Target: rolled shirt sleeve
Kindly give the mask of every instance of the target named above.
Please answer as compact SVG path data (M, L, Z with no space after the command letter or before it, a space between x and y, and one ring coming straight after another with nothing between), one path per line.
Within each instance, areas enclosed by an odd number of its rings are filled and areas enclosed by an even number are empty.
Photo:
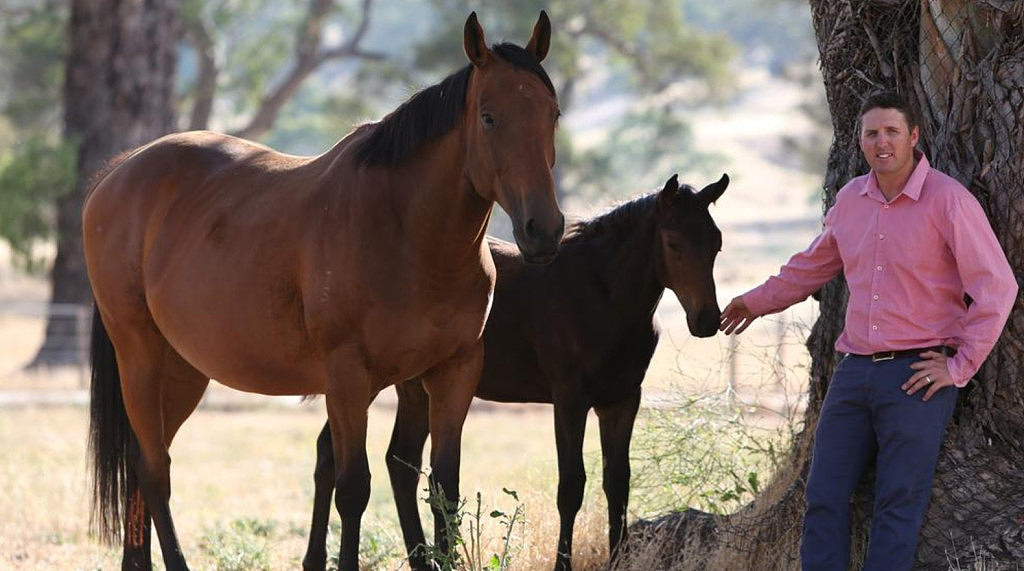
M972 196L964 196L955 202L950 216L954 222L948 226L947 242L951 248L965 293L973 299L962 319L960 342L957 354L946 363L957 387L965 386L977 372L995 344L1007 320L1018 293L1016 278L981 207Z

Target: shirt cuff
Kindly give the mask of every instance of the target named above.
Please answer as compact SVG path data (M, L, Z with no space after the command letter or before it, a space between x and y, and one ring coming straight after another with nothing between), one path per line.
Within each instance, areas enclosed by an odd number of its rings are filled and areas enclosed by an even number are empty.
M946 361L947 370L948 370L954 382L954 385L960 388L966 387L970 380L970 376L964 375L963 368L963 359L958 356L954 356Z

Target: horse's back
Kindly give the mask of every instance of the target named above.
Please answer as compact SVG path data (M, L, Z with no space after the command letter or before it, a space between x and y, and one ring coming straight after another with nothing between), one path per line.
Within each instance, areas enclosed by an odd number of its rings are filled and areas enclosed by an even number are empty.
M485 331L485 366L477 392L479 398L501 402L552 402L558 390L566 389L568 383L583 383L576 387L600 401L608 400L606 384L621 381L629 385L640 381L652 355L657 335L649 314L639 316L630 324L621 323L599 277L607 261L604 256L585 247L563 247L553 262L546 266L529 265L523 261L514 245L489 237L488 242L498 275L493 303Z
M283 155L259 144L209 132L193 132L166 136L127 155L95 184L83 211L84 246L97 305L104 314L122 323L148 323L193 365L219 381L251 376L256 383L275 374L291 374L299 383L314 376L304 371L290 372L288 362L300 369L315 359L305 326L301 296L301 238L309 225L308 202L301 199L302 189L312 187L315 177L301 172L308 159ZM274 373L253 374L250 366L229 365L244 362ZM247 386L251 391L270 392L259 386ZM212 355L213 347L230 358ZM306 384L321 384L319 378Z

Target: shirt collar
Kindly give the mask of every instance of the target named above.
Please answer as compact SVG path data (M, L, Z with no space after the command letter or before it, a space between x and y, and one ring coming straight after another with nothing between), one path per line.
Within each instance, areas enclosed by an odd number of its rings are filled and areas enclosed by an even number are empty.
M900 194L893 198L894 202L900 196L906 196L915 201L919 200L920 196L925 180L930 169L930 164L921 151L915 148L913 154L918 163ZM865 195L881 202L887 202L878 185L875 174L872 170L865 179L863 187L858 194Z

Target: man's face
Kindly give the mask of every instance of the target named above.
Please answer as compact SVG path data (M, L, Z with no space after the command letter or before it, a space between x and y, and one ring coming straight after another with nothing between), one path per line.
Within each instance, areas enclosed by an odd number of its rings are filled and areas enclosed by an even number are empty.
M897 109L875 108L868 111L862 116L859 143L865 159L878 176L883 176L905 173L908 177L913 168L913 150L918 140L919 132L917 127L910 129L904 115Z

